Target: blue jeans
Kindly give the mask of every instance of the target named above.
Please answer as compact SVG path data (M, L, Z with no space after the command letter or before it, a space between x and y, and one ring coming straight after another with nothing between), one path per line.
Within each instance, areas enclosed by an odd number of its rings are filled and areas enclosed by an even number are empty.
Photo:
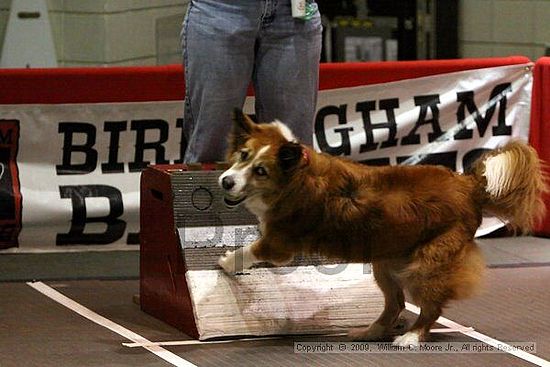
M258 121L269 122L278 119L287 124L301 141L307 144L312 144L313 122L317 99L319 65L322 39L322 27L319 12L309 21L292 18L290 0L191 0L189 6L182 33L186 88L184 116L184 132L188 145L184 159L187 163L220 161L225 159L228 134L232 125L231 114L234 107L243 107L248 87L251 81L255 91L255 111Z

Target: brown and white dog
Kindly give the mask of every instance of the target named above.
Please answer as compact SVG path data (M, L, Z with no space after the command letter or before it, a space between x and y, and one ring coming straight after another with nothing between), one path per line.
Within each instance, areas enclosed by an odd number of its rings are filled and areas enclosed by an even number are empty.
M257 241L234 252L228 252L218 260L220 265L227 273L237 273L236 262L248 268L258 262L267 262L277 265L287 264L298 254L318 254L348 262L371 262L375 278L385 297L385 308L379 318L367 328L352 329L348 335L355 340L378 340L386 338L404 307L404 289L421 309L420 315L409 331L395 339L394 343L401 346L416 345L427 338L430 328L441 314L443 307L451 300L467 297L476 292L484 271L484 262L473 237L485 212L508 221L513 228L526 233L545 212L541 194L546 188L540 162L534 149L521 142L511 142L479 159L469 174L459 174L440 166L397 166L371 167L328 155L316 153L312 148L299 144L288 127L281 123L256 124L240 110L236 110L229 150L230 168L221 175L218 182L224 190L227 204L236 205L242 202L259 219L261 236Z

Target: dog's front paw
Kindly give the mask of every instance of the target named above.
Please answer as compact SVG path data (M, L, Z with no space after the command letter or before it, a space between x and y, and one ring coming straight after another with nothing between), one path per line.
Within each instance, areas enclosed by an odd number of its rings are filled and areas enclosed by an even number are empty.
M418 332L410 331L408 332L395 338L393 345L405 348L418 348L420 344L421 338Z
M227 273L230 274L234 274L237 272L236 265L236 260L235 251L232 251L228 250L227 252L218 259L218 263L221 268Z

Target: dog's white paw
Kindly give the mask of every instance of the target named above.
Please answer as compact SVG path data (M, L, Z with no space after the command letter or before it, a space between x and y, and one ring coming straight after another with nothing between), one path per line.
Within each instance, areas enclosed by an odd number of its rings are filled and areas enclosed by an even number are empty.
M218 263L223 270L227 273L230 274L234 274L237 272L236 265L236 260L235 251L232 251L228 250L227 252L218 259Z
M409 331L409 332L395 338L393 345L406 348L412 347L413 348L418 348L420 344L420 337L419 333L413 331Z

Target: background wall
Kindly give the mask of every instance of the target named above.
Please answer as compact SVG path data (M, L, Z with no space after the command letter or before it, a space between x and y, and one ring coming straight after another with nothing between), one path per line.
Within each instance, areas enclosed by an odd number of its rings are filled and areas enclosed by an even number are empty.
M11 0L0 0L0 51L3 44L3 42L4 38L8 20L9 16L9 10L11 2Z
M179 32L189 0L47 0L49 13L59 66L83 66L148 65L175 63L181 62ZM0 44L3 42L8 19L11 0L0 0Z
M459 51L462 57L483 57L512 55L524 55L533 60L545 55L546 50L550 45L550 1L546 0L460 0L459 13Z
M147 65L181 63L179 32L189 0L48 0L49 13L59 66L84 66ZM458 34L459 53L460 57L483 57L517 55L524 55L534 60L548 52L550 41L550 0L459 0ZM0 0L0 48L3 43L9 15L11 0Z

